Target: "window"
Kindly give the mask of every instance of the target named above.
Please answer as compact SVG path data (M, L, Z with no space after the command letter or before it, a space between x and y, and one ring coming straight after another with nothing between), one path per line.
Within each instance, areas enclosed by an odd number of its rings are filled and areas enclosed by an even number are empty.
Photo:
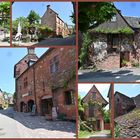
M89 108L89 117L94 117L94 105L91 105L90 103Z
M43 80L42 85L43 88L42 88L45 93L45 82Z
M28 63L28 67L29 66L33 65L35 61L30 60Z
M27 88L28 84L27 78L28 77L24 78L24 88Z
M58 70L59 63L58 56L55 56L54 58L50 60L50 72L53 73L57 72Z
M117 19L116 15L112 17L111 20L113 22L115 22Z
M116 51L116 50L118 46L119 44L120 46L120 39L118 34L108 34L107 37L107 41L109 45L111 48L110 47L111 51Z
M74 104L75 98L74 97L74 93L71 89L70 91L66 91L65 94L65 103L66 105L70 105Z

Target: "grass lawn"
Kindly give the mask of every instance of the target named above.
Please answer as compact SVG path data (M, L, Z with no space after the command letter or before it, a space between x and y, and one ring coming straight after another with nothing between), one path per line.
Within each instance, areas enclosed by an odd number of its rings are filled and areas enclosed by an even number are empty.
M78 138L87 138L94 134L94 132L85 131L81 131L81 129L78 133Z
M96 131L92 132L86 131L79 131L78 134L78 138L88 138L97 134L103 133L110 134L110 130L104 130L100 131Z

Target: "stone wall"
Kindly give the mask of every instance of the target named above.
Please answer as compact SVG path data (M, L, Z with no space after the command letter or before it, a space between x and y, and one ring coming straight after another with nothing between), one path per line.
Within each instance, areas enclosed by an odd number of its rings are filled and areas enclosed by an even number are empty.
M38 58L34 52L34 48L28 48L28 54L17 63L14 67L14 77L17 78L28 68L28 62L31 60L37 61L38 59Z
M114 99L114 103L115 113L115 117L117 117L121 115L123 115L129 112L136 107L135 106L133 99L131 99L128 97L124 95L121 95L116 93Z
M93 42L91 46L90 46L93 50L94 55L92 59L97 59L94 61L100 61L104 59L107 55L107 36L104 34L91 34L91 36L95 37L93 38Z
M70 90L74 90L72 91L76 94L75 74L76 68L75 52L75 48L71 47L66 47L68 48L63 48L53 49L47 53L44 54L34 65L29 68L16 80L16 84L17 102L18 111L20 111L20 103L22 102L27 103L31 98L36 103L37 109L38 114L41 114L41 108L40 104L43 97L46 96L51 96L53 100L53 104L59 109L60 113L62 113L66 114L68 119L75 119L76 114L75 105L65 105L64 99L64 95L65 91ZM50 73L50 60L56 56L57 55L59 60L59 64L58 71L54 73ZM25 88L21 88L19 87L24 85L24 79L27 77L28 82L28 86ZM32 94L33 95L29 95L25 93L29 93L30 89ZM25 96L23 98L23 95L27 95Z
M91 101L96 101L101 104L105 104L104 103L103 99L99 92L95 87L94 85L83 99L82 102L87 104ZM99 119L101 123L103 119L103 117L102 112L97 108L99 107L93 106L93 110L90 110L91 111L93 112L94 116L91 116L95 118L95 119ZM85 117L88 121L89 116L90 118L89 112L89 106L86 106L84 111L85 115ZM101 125L102 127L102 122Z
M137 30L134 36L134 40L136 43L136 47L137 45L139 49L140 47L140 29L137 29Z
M44 14L41 19L41 24L47 26L53 30L56 35L63 35L61 36L66 37L69 33L68 25L67 27L66 24L63 20L61 20L56 12L51 9L49 5L48 4L46 12Z
M50 28L55 31L56 31L56 15L57 17L56 13L53 12L50 8L51 7L47 7L47 9L43 16L42 16L41 20L41 24L44 25L48 26Z
M120 68L120 55L118 54L107 54L109 55L105 57L104 60L100 61L99 60L96 64L98 65L96 65L98 69L110 70L111 69L116 69Z
M138 32L137 31L135 35L131 34L132 35L120 34L118 35L119 39L118 40L118 46L115 46L116 50L116 51L110 53L109 51L110 47L109 43L108 45L107 34L93 33L91 33L91 35L93 42L91 46L90 47L93 51L93 55L90 54L90 58L91 62L94 62L98 70L99 69L109 69L107 70L119 68L122 66L120 64L122 60L121 61L121 57L120 52L128 52L130 53L129 60L130 58L130 63L129 65L130 67L133 66L133 63L139 63L140 65L139 57L140 59L140 52L138 48L139 44L139 37L138 37L140 33ZM134 43L135 42L137 43Z
M31 101L31 99L35 101L35 97L34 84L34 77L33 72L34 70L32 66L30 69L29 69L21 75L20 76L20 77L16 79L16 90L17 98L16 102L17 101L16 103L17 107L17 111L21 111L20 108L21 110L21 105L20 107L21 102L24 102L26 105L30 99ZM29 85L25 87L24 84L24 79L27 78L28 84Z

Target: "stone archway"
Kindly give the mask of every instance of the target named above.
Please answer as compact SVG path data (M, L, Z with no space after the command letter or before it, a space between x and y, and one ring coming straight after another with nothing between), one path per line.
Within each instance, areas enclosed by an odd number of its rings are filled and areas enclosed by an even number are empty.
M28 112L32 112L32 109L34 104L34 100L29 100L27 104L28 104Z

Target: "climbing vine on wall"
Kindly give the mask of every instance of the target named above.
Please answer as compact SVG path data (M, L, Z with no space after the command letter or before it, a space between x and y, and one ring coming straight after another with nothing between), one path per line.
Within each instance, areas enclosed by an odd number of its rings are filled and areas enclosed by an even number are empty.
M88 54L89 48L92 42L92 39L91 41L89 33L84 33L83 36L83 41L81 51L79 57L79 64L81 68L82 66L82 69L87 62L88 60Z
M108 28L104 29L98 28L93 29L93 31L100 33L113 33L111 34L116 33L118 33L131 34L135 32L129 27L123 27L121 28L114 29Z

